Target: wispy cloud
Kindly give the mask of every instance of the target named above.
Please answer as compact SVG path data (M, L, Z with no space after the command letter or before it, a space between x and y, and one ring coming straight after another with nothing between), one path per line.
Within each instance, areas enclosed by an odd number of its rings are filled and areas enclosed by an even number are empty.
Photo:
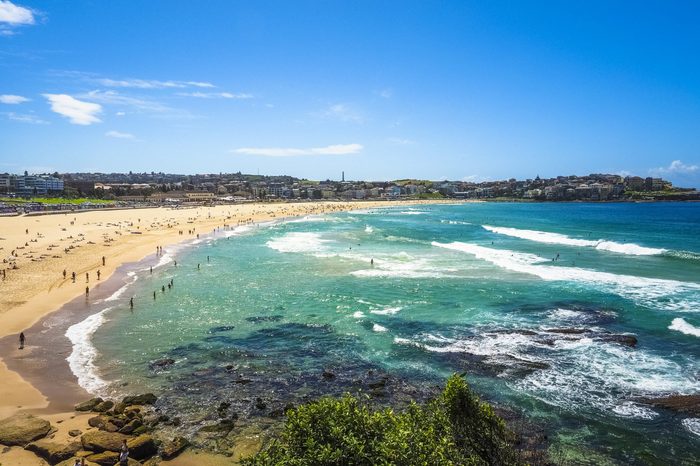
M134 134L129 133L121 132L114 130L110 130L105 133L105 136L113 138L134 140L135 138Z
M415 141L410 139L401 138L395 137L389 137L391 138L387 138L387 142L393 145L410 145L415 144Z
M43 94L47 99L51 105L51 110L67 118L72 124L83 125L88 125L102 121L96 116L102 112L102 106L96 103L88 102L79 100L67 94Z
M34 124L48 124L48 122L37 117L31 114L21 114L13 112L6 112L4 113L9 120L25 123Z
M28 101L31 100L23 96L6 94L4 95L0 95L0 103L5 104L20 104Z
M312 148L241 148L230 151L237 154L276 157L314 156L325 155L344 155L360 153L363 149L363 145L354 143L355 144L343 144L329 145L324 147Z
M679 160L673 160L668 167L659 167L649 170L650 173L658 176L665 175L671 175L678 174L682 175L693 174L700 170L700 166L696 165L687 165Z
M102 91L100 90L95 90L79 95L79 97L103 104L108 105L126 106L143 111L154 112L164 112L171 111L171 108L159 102L148 99L139 98L126 95L113 90Z
M96 78L94 81L106 87L121 88L157 89L178 88L196 87L199 88L212 88L216 86L208 82L190 81L180 81L170 80L164 81L158 80L136 79L132 78L124 79Z
M339 120L345 122L362 123L364 119L361 114L346 104L339 103L328 106L328 108L321 112L321 116L325 118Z
M14 35L14 28L27 25L32 25L36 23L34 12L29 8L17 5L8 0L0 0L0 35Z
M393 90L390 88L384 88L386 89L382 89L376 92L380 97L387 99L391 98L393 95Z
M243 93L215 92L190 92L188 93L182 92L177 94L178 96L191 97L197 98L212 99L220 98L227 99L249 99L253 98L253 94Z

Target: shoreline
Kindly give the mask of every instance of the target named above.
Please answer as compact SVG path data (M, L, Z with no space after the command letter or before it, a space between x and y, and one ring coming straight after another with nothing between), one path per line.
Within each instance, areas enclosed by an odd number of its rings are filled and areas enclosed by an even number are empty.
M5 381L0 393L0 419L25 410L41 415L56 415L71 411L75 401L84 400L89 394L79 385L66 359L71 352L72 344L65 334L67 328L93 314L104 299L123 286L127 271L139 265L155 265L158 258L154 253L156 246L169 247L184 244L225 224L233 227L244 220L256 223L342 211L407 205L455 203L455 201L399 201L327 202L296 204L252 204L176 209L160 208L81 212L83 216L77 216L77 212L66 212L62 215L5 217L0 219L0 223L22 223L19 233L15 224L0 230L14 233L0 239L0 253L6 257L8 241L32 238L31 230L39 229L37 243L30 246L30 261L22 260L19 269L7 271L8 279L0 284L6 291L10 282L10 292L2 297L3 310L0 314L4 324L0 333L0 378ZM84 250L66 254L66 260L78 270L76 284L72 283L69 272L66 279L60 279L61 270L67 264L56 257L43 257L37 261L32 257L43 245L56 246L61 235L75 240L75 235L81 235L77 247L86 246ZM89 300L84 300L85 273L93 273L101 269L101 281L86 284L91 287ZM27 331L27 347L21 352L17 348L16 334ZM111 228L116 234L100 245L95 240ZM170 222L167 229L162 228L164 221L156 222L160 217L169 215ZM78 234L77 221L84 220L85 231ZM36 267L37 262L51 263L51 267ZM44 340L40 346L34 344L38 335ZM100 261L102 255L109 258L103 267ZM150 219L152 228L140 229ZM47 219L44 228L35 224ZM42 231L51 228L55 231L50 235ZM142 234L124 234L135 229ZM24 225L31 227L28 234Z

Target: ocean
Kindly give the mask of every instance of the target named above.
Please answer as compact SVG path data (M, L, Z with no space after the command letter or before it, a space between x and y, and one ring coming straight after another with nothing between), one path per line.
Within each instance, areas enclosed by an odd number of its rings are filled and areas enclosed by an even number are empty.
M460 372L483 398L544 429L552 456L578 464L696 464L700 457L700 418L646 404L643 399L700 392L700 204L688 203L469 203L451 205L398 206L221 229L195 241L167 250L151 273L145 266L128 276L124 287L102 303L100 312L69 328L67 335L74 344L69 362L81 385L94 393L109 395L147 391L159 393L161 410L184 419L180 429L188 430L218 418L221 402L241 420L278 415L282 407L323 396L362 391L388 405L428 396L452 373Z

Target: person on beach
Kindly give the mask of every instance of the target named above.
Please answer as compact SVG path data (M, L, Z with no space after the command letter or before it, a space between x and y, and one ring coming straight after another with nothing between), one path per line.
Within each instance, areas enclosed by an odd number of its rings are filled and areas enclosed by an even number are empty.
M66 269L63 269L63 278L65 279L67 275L67 273Z
M153 271L153 267L151 265L150 269L150 273L151 275Z
M132 309L133 311L134 305L133 297L131 298L130 299L130 309Z
M86 272L85 277L86 275L86 283L89 282L89 272Z
M24 349L25 343L25 336L23 332L21 332L19 336L19 340L20 344L19 349Z
M87 298L89 295L89 286L86 286L85 293Z
M81 459L77 458L74 461L74 465L72 466L81 466Z
M102 265L105 266L106 260L105 256L102 256Z
M75 283L76 281L76 273L74 272L72 272L72 282Z
M156 300L156 291L154 291L153 294L153 299Z
M165 293L165 285L162 285L162 290L161 288L162 293Z
M119 456L119 464L120 466L124 466L128 465L128 460L129 450L127 445L127 441L124 439L122 442L122 444Z
M101 271L98 269L96 273L97 273L97 278L99 282L101 274Z

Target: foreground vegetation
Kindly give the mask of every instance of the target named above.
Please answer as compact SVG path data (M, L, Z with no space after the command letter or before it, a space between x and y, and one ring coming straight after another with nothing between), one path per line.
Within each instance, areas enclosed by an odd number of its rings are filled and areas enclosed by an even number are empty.
M513 465L520 464L517 453L512 447L512 435L490 405L480 401L461 377L455 374L448 380L444 390L437 398L423 406L413 403L400 413L391 409L373 410L365 403L348 394L339 399L325 398L288 411L286 424L280 437L267 448L245 462L249 466L293 465Z

